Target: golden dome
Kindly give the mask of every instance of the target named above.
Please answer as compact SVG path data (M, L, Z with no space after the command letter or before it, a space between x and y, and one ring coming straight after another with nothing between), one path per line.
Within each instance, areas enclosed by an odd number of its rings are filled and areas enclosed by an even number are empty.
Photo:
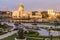
M20 4L18 8L20 12L21 11L24 11L24 5Z
M20 4L19 7L20 9L20 7L24 8L24 5Z

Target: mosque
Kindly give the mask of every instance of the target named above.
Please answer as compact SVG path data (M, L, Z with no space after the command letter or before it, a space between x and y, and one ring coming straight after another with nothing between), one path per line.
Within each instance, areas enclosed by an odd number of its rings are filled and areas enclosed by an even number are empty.
M24 9L24 5L20 4L18 7L18 10L13 11L15 10L12 11L12 16L13 20L11 21L15 22L19 21L17 22L29 22L27 21L32 22L35 20L40 22L41 20L42 22L42 17L41 12L36 12L34 16L32 12L33 11L25 11Z

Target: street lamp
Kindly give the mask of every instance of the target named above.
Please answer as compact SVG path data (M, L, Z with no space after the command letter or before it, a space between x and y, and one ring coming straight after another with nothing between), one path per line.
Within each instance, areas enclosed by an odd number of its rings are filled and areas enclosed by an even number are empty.
M52 40L52 36L50 28L48 30L49 32L50 40Z

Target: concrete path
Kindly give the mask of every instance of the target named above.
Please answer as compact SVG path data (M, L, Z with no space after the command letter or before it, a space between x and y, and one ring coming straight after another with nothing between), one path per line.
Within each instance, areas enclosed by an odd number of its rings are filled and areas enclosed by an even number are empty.
M45 36L49 36L49 31L44 29L39 28L41 29L36 31L40 33L40 35ZM60 36L60 32L59 31L55 31L51 30L50 33L50 35L55 36Z
M18 32L16 31L11 31L13 32L9 32L3 35L0 35L0 39L2 39L12 35Z

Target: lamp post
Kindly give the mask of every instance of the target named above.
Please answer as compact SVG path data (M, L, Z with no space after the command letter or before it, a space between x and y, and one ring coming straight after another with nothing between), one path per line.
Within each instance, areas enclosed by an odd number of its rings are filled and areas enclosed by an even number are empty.
M52 40L52 35L50 35L50 40Z
M50 28L48 29L49 33L50 40L52 40L52 36Z

